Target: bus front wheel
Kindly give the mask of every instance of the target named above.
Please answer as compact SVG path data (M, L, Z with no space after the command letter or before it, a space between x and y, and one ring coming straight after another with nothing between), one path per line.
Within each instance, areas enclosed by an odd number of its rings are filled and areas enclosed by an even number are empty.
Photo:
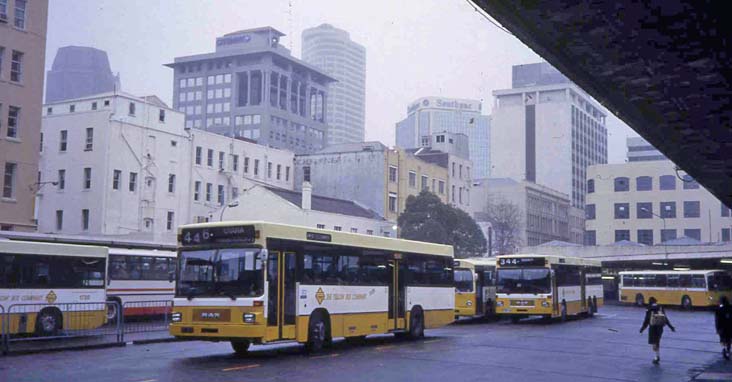
M248 350L250 346L250 342L245 340L243 341L235 341L231 340L231 345L234 351L237 356L244 356L248 354Z
M60 312L56 309L51 308L47 308L42 310L38 315L36 321L36 334L43 336L51 336L56 335L61 328L62 327L61 316Z
M590 317L594 317L595 309L593 302L591 297L588 297L587 302L587 315Z
M308 340L306 345L307 351L315 353L321 351L326 341L327 335L327 327L325 321L321 316L321 314L315 313L311 318L309 323L308 334Z
M563 322L567 321L567 308L566 301L562 301L561 306L561 321Z
M415 308L412 312L410 319L409 338L412 339L418 339L424 337L424 316L422 310L419 308Z
M635 304L640 307L645 305L644 302L644 298L642 294L637 294L635 298Z
M685 296L682 297L681 303L681 307L686 310L691 310L693 305L691 300L690 297L685 295Z

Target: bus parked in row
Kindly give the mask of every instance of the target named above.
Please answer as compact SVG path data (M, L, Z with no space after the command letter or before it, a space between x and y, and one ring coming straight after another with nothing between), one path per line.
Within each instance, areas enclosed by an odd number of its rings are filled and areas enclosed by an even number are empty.
M144 249L131 249L109 248L109 275L107 285L107 300L118 303L108 305L108 319L113 319L117 314L116 309L123 308L124 317L165 314L169 312L175 290L176 253L172 251Z
M657 271L636 271L620 272L620 302L632 303L642 307L651 297L655 297L659 304L666 305L676 305L686 309L694 307L707 307L716 306L719 302L719 298L723 295L732 300L732 278L727 272L720 270Z
M187 225L179 228L179 267L170 332L174 337L216 341L230 341L235 352L244 355L250 345L286 341L304 343L310 350L318 350L336 337L359 339L368 335L390 333L412 337L422 337L425 329L440 327L454 321L453 250L451 246L261 222L220 222Z
M524 254L514 255L498 256L496 267L496 309L498 315L509 317L515 322L524 317L533 316L540 316L546 319L557 318L564 320L568 317L583 314L593 315L603 303L603 290L601 278L601 261L560 256Z
M455 318L458 319L462 317L488 317L495 315L495 305L496 297L495 278L496 262L495 258L469 258L456 260L454 262L455 300Z
M0 314L0 323L9 334L32 333L45 336L54 335L63 330L93 329L102 326L105 322L105 287L108 251L106 247L18 241L0 239ZM6 318L10 322L3 322Z

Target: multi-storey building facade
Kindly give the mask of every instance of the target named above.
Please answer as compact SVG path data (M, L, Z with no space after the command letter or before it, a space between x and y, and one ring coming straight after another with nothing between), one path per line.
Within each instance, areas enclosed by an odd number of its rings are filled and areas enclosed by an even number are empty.
M703 242L731 241L732 220L729 209L709 192L667 160L656 160L592 166L588 168L586 184L588 189L585 221L586 235L585 244L590 245L605 245L626 240L649 245L658 244L684 236Z
M174 62L166 65L174 69L173 104L175 109L186 114L186 127L200 129L234 137L242 137L267 146L285 149L298 153L314 152L325 146L327 130L326 106L328 99L328 84L335 80L318 69L294 57L278 41L284 34L270 27L236 31L216 38L216 52L175 58Z
M647 141L641 137L626 137L627 151L627 161L630 162L650 161L667 160L669 159L654 147Z
M352 200L374 211L393 223L406 206L406 200L409 195L417 195L423 189L427 189L439 196L442 201L447 203L449 199L448 173L446 168L435 164L429 163L401 149L391 149L378 142L365 142L330 146L321 152L296 157L295 187L306 181L311 182L314 194L341 199Z
M76 46L66 46L58 49L51 70L47 71L46 103L52 103L64 100L80 98L108 92L121 91L119 76L115 76L111 71L107 53L102 50L90 47Z
M494 91L495 104L493 109L491 130L491 177L504 177L534 182L569 195L572 207L584 208L586 191L586 168L591 165L607 163L607 130L605 126L605 113L577 86L567 81L551 84L561 73L555 70L555 75L547 74L539 79L523 80L521 75L514 75L514 88ZM542 85L529 85L538 81ZM546 64L533 64L541 67Z
M154 239L175 240L175 228L180 224L220 219L219 210L256 183L292 190L294 153L259 145L240 139L184 128L184 115L171 109L154 96L141 98L122 93L106 93L90 97L47 104L44 110L41 155L41 183L49 183L40 191L38 205L39 231L51 233L97 235L121 235L146 233Z
M307 62L319 68L337 80L329 86L329 90L326 108L326 114L329 120L328 124L327 145L351 142L363 142L365 138L365 109L366 51L363 46L351 40L348 32L334 27L328 24L304 30L302 34L302 59Z
M431 134L444 132L462 134L468 137L469 147L469 158L473 163L472 178L484 178L489 176L491 167L490 158L490 141L491 117L481 114L481 102L474 100L440 98L436 97L425 97L417 100L410 105L407 110L407 117L396 124L396 146L407 149L427 147L431 144L430 139Z
M47 0L28 1L24 0L0 0L0 176L2 174L0 200L0 230L32 231L37 227L34 215L34 195L43 185L38 179L39 144L41 125L41 108L42 104L48 4Z

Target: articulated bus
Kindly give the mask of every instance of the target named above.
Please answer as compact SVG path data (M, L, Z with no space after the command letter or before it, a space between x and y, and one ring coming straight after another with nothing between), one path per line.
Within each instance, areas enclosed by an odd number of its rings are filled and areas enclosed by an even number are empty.
M107 283L107 300L117 302L125 317L164 314L168 312L174 296L175 286L176 253L172 251L143 249L131 249L109 248L109 275ZM108 307L108 319L114 319L117 314L117 305L111 303Z
M707 307L716 306L719 302L719 298L723 295L732 300L732 278L727 272L720 270L659 271L642 271L619 272L620 280L620 302L633 303L642 307L651 297L655 297L659 304L666 305L677 305L689 310L693 307Z
M261 222L221 222L195 224L179 227L179 266L170 333L175 337L214 341L230 341L236 354L245 354L250 344L260 344L284 341L298 341L314 352L336 337L361 338L373 334L394 333L401 336L422 337L425 329L448 325L454 318L453 250L451 246Z
M455 318L468 317L488 317L495 314L495 303L496 299L495 276L496 261L495 258L469 258L454 261L455 299Z
M546 319L558 317L565 321L568 316L583 314L593 315L603 303L603 291L601 279L601 265L599 261L568 257L527 254L525 255L510 255L497 257L496 286L496 306L497 314L509 317L515 322L524 317L533 316L541 316Z
M105 281L108 251L105 247L14 241L0 239L0 311L6 314L0 316L0 323L11 334L33 333L46 336L56 334L63 330L93 329L102 326L105 322ZM7 316L9 322L2 322Z

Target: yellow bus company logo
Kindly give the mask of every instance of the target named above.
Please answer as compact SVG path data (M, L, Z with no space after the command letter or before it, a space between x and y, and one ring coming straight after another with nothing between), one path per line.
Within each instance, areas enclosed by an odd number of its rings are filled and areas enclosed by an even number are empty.
M217 312L202 312L200 316L201 316L201 319L209 319L218 320L221 318L221 314Z
M45 298L48 303L50 304L54 303L57 299L57 295L52 291L50 291L46 296Z
M319 305L322 304L322 303L326 296L322 289L323 288L319 288L315 295L317 301Z

